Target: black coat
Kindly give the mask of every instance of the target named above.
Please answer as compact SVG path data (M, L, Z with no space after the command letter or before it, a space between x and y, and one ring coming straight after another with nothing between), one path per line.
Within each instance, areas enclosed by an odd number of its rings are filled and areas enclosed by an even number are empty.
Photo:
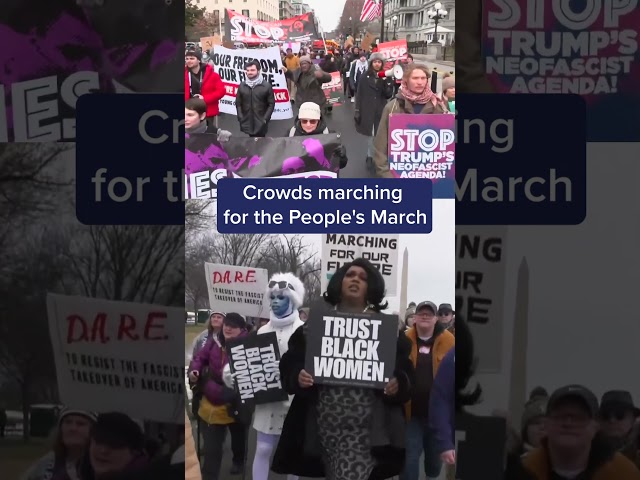
M355 115L360 117L359 123L356 123L356 131L361 134L370 137L377 133L378 128L382 117L382 113L389 100L393 95L394 91L393 79L389 78L381 79L372 71L370 70L359 79L355 97ZM375 127L374 134L371 133Z
M245 83L240 84L236 97L236 106L238 119L241 131L249 135L264 135L267 131L269 122L273 113L275 106L275 99L273 89L271 83L264 79L261 84L257 85L252 89Z
M289 350L282 357L280 363L281 382L288 393L295 395L284 423L282 434L275 452L271 468L275 473L320 478L326 476L321 455L322 450L318 438L316 408L318 397L317 387L303 389L298 386L298 373L304 368L306 344L304 326L295 331L289 341ZM372 421L372 452L377 464L369 480L382 480L398 475L403 471L405 462L405 421L403 406L410 398L410 391L414 375L414 370L410 358L411 344L404 334L399 334L398 339L395 376L399 384L399 392L393 397L385 396L382 391L377 392Z

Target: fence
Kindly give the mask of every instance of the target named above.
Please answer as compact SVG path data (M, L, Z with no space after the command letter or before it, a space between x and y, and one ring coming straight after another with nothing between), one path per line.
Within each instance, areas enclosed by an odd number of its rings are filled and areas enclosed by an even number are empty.
M427 48L429 43L426 41L422 41L420 42L409 42L407 45L409 53L416 54L427 54ZM443 56L441 60L450 61L455 61L455 45L449 45L442 48L442 54Z

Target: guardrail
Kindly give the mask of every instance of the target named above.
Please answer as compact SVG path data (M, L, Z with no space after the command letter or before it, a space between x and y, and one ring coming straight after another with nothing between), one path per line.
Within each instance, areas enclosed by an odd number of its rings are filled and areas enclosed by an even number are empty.
M407 45L409 53L416 54L427 54L428 42L409 42ZM450 45L442 47L442 53L443 57L438 60L451 61L455 61L455 45Z

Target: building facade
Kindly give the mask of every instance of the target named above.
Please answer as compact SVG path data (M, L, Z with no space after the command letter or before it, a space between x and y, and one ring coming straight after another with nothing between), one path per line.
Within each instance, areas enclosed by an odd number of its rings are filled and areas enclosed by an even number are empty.
M437 41L446 46L451 45L455 38L455 1L447 0L440 0L443 9L448 12L444 19L439 20L436 33L435 21L429 18L428 11L435 9L436 0L385 0L385 39L392 40L394 36L398 39L405 39L409 42L431 42L435 32L438 37Z
M279 19L282 20L295 16L292 1L290 0L279 0Z

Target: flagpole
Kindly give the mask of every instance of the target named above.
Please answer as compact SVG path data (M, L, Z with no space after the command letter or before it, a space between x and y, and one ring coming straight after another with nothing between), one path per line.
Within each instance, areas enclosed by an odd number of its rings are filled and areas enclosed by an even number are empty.
M382 8L381 21L381 22L380 43L384 43L385 39L384 40L385 22L385 0L380 0L381 10Z

